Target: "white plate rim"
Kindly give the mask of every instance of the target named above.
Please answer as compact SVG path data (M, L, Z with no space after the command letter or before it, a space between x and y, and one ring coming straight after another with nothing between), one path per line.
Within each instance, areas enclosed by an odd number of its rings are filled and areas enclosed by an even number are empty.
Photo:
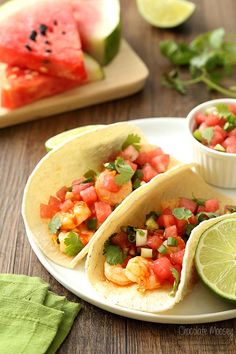
M30 234L26 231L28 240L36 256L40 262L49 273L62 285L71 292L85 301L97 307L114 314L129 318L148 322L174 324L190 324L209 323L236 318L236 309L232 309L218 312L194 315L178 315L154 314L126 308L106 302L107 301L97 300L91 296L89 297L81 291L75 290L54 268L58 269L62 268L58 265L54 264L50 264L51 262L42 252L38 247L34 240L28 236ZM143 124L147 124L149 122L153 122L164 123L173 121L182 125L184 118L180 117L152 117L150 118L145 118L130 120L129 123L137 124L140 128Z

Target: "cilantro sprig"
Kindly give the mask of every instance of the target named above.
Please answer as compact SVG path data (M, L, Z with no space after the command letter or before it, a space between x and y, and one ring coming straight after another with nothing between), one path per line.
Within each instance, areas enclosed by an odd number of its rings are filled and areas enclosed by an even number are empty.
M107 240L104 245L103 254L104 256L105 254L106 262L109 263L111 265L121 264L124 262L125 256L119 246L113 245L110 242L110 240Z
M127 147L131 145L135 147L134 148L138 151L140 151L141 147L140 141L141 143L141 138L136 134L129 134L127 138L123 144L122 146L122 150L126 149Z
M130 181L133 175L134 175L134 171L129 164L126 163L123 158L119 157L117 157L117 159L113 162L109 163L105 163L104 165L107 169L114 170L118 173L115 177L115 181L117 185L122 185Z
M69 256L74 256L78 254L82 249L84 246L78 235L74 232L69 232L65 239L64 240L65 246L66 244L65 253Z
M235 86L227 87L223 86L222 82L225 77L232 75L232 72L236 63L236 42L233 36L235 35L226 34L224 28L219 28L210 32L204 33L198 36L190 43L178 43L173 40L165 40L160 42L160 50L163 56L165 56L174 65L174 69L167 73L163 77L163 84L168 87L173 88L181 94L186 94L189 86L202 82L207 86L209 90L215 90L228 97L236 97L236 90Z

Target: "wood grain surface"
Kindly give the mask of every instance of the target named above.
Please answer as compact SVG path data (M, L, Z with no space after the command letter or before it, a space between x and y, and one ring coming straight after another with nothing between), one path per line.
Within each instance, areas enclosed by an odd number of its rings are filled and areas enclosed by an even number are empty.
M122 9L123 31L124 36L148 66L151 74L143 91L127 98L64 114L0 130L0 235L1 239L0 256L0 272L19 273L42 277L46 281L50 283L52 290L59 294L67 296L70 300L83 302L83 309L74 324L72 331L58 353L108 354L139 353L191 353L236 353L236 319L213 324L179 326L147 323L128 319L113 315L97 308L79 299L64 288L52 278L42 266L33 253L27 240L20 212L23 189L28 176L35 165L45 155L44 142L50 137L65 130L88 124L107 123L153 116L185 116L193 106L206 100L220 96L207 92L204 87L199 86L193 87L187 96L181 96L177 93L161 86L161 74L169 68L166 60L161 57L158 46L160 40L170 38L181 40L189 40L199 33L223 26L227 31L236 32L235 20L236 6L235 0L195 0L198 9L189 21L175 30L158 30L148 25L140 16L137 11L134 0L122 0Z

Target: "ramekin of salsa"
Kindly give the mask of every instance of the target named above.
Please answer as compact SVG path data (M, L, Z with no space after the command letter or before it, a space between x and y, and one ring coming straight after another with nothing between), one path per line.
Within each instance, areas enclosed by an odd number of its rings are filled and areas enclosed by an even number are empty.
M197 168L199 172L207 182L218 187L225 188L236 188L236 99L225 98L205 102L197 106L188 114L187 119L188 131L190 134L193 147L193 160L199 164Z

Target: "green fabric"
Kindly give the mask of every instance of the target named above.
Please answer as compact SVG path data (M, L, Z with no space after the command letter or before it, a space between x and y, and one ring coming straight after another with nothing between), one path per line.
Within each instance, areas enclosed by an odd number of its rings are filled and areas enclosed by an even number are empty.
M65 297L56 295L48 290L50 286L38 277L30 277L22 275L0 274L0 354L26 354L30 353L39 354L43 353L54 354L60 346L68 334L81 307L80 304L69 302Z

